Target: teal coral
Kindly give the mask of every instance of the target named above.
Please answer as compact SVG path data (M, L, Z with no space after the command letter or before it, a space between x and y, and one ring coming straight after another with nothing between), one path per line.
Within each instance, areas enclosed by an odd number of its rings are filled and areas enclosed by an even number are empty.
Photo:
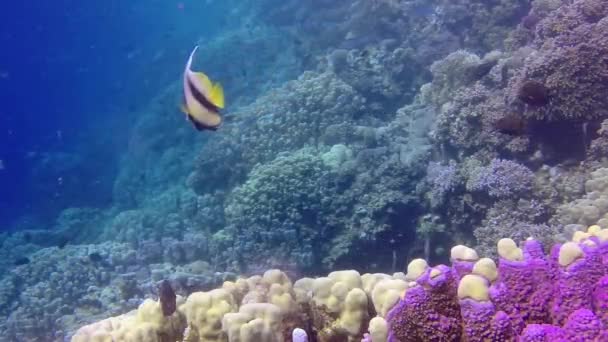
M234 190L228 198L225 210L227 227L225 228L234 242L234 253L242 260L246 260L249 265L262 264L272 258L290 265L294 264L303 267L311 267L318 262L319 250L322 241L328 237L329 232L324 232L324 219L323 207L332 191L328 183L329 170L318 155L312 151L307 149L288 155L280 155L272 162L254 168L245 183Z

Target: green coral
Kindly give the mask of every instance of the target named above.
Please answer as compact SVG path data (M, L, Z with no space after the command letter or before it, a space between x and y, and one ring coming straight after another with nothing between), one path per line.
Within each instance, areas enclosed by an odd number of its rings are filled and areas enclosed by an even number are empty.
M347 146L337 145L325 154L311 148L305 148L292 153L283 153L270 163L258 164L249 175L245 183L237 187L228 195L225 209L226 227L219 233L215 233L213 244L219 251L217 264L223 264L229 267L237 263L242 271L246 264L251 267L261 266L306 269L332 266L361 252L360 248L372 244L382 244L391 239L404 239L412 218L402 217L416 202L412 195L416 183L411 181L413 177L418 177L422 170L413 166L405 167L399 158L399 154L384 148L362 150L354 158ZM393 235L386 233L395 229L405 229Z
M318 251L323 240L327 235L323 228L323 205L332 191L326 182L329 172L322 159L311 149L303 149L291 154L281 154L272 162L256 166L249 175L246 182L232 191L227 200L225 211L227 225L226 230L232 236L235 250L240 258L250 264L263 263L272 260L290 265L294 264L303 267L311 267L318 256Z

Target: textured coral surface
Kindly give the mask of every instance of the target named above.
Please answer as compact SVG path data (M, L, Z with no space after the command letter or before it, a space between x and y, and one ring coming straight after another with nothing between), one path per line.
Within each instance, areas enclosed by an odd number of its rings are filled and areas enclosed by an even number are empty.
M100 340L127 341L163 341L167 339L189 341L287 341L293 332L320 341L374 341L374 335L389 341L535 341L539 339L557 341L605 341L608 336L608 323L606 319L608 272L608 230L592 225L586 233L576 234L572 241L554 245L549 255L545 255L541 244L532 238L522 242L519 248L512 239L501 239L497 245L499 257L497 264L491 259L478 257L474 250L459 245L452 249L452 266L440 265L431 267L422 259L411 261L407 274L360 274L355 270L331 272L327 277L298 279L294 284L286 274L278 270L267 271L262 275L225 282L222 287L208 292L196 292L185 298L172 298L178 308L174 313L162 316L161 301L146 300L136 311L81 327L71 341L80 342Z

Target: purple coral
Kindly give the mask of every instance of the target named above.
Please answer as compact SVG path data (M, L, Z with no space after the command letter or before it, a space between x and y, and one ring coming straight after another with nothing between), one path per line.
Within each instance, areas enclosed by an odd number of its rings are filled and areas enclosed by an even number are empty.
M606 271L602 264L602 258L597 247L591 247L583 245L580 249L581 257L566 266L558 267L556 271L556 281L554 285L554 297L551 309L551 313L553 320L559 324L562 324L569 318L570 314L579 309L592 309L594 285L600 280ZM573 243L566 243L562 248L573 246ZM583 286L583 284L589 284L592 286Z
M450 164L444 165L438 162L430 162L427 168L427 174L426 178L431 187L430 195L433 202L438 203L443 201L445 195L455 189L458 185L460 181L456 163L450 160Z
M591 119L605 117L607 113L608 98L604 95L608 90L608 75L605 71L608 64L608 7L605 0L576 0L561 7L537 24L535 45L539 46L538 52L526 61L526 65L513 79L509 87L519 100L529 105L524 113L528 117L538 119L569 120Z
M532 324L526 327L519 340L521 342L550 341L565 342L607 341L608 337L608 331L605 326L597 317L595 313L587 309L578 309L569 316L564 326L560 327L555 325L547 324Z
M534 179L534 174L529 168L516 162L509 160L494 158L488 166L477 168L470 178L467 186L470 190L487 192L490 196L498 198L506 198L518 195L530 190Z
M498 267L498 276L486 278L483 272L464 276L458 286L448 266L439 266L434 269L429 269L417 280L418 286L408 290L402 300L388 313L387 320L390 331L390 341L413 341L418 340L451 341L464 338L470 341L608 341L607 309L608 305L608 243L593 239L594 243L569 243L554 246L550 255L546 257L539 242L534 240L527 240L520 249L511 250L503 248ZM454 303L459 308L459 312L454 312Z
M418 286L408 290L406 297L397 304L387 315L387 320L390 324L389 341L394 342L411 342L424 340L451 341L460 340L461 333L460 326L461 318L456 296L456 281L450 268L444 265L440 265L435 268L427 270L417 281Z
M471 299L465 299L460 302L466 340L471 342L494 341L508 341L513 340L514 335L509 317L504 311L498 311L493 303L489 301L478 301Z
M593 298L593 306L598 313L599 318L601 319L604 325L608 327L608 275L604 275L598 282L595 287L595 290L592 296Z

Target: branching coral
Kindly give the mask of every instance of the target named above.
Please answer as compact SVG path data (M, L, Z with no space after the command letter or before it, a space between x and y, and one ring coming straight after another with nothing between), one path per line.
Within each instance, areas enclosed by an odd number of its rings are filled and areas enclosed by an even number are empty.
M506 108L501 98L502 92L486 85L482 82L464 83L455 88L450 88L449 84L444 85L434 82L424 86L421 90L424 99L434 104L438 109L437 118L431 135L436 144L469 152L481 150L496 150L499 146L507 144L512 137L503 134L499 134L494 124L505 116ZM457 79L467 78L463 73L449 76ZM449 70L453 70L448 65ZM465 71L460 69L461 73Z
M501 159L493 159L489 165L476 168L468 177L467 188L472 191L482 191L495 198L506 198L519 195L530 190L534 179L534 175L530 169L514 161Z
M431 64L430 70L433 76L433 80L430 86L433 90L429 93L430 97L427 101L431 102L437 106L441 106L449 100L458 89L469 84L472 80L466 76L469 71L481 64L481 60L477 55L463 50L459 50L450 54L444 58Z
M304 149L294 153L281 155L273 162L257 166L249 176L248 181L233 191L228 199L226 210L227 233L233 243L230 254L223 261L232 260L238 255L252 266L258 262L266 265L270 262L281 263L274 266L309 267L319 265L320 259L329 267L339 259L356 252L353 244L357 241L373 241L384 231L397 228L393 222L399 210L407 208L412 198L407 193L414 190L408 180L420 171L414 167L404 168L399 160L390 157L388 149L371 149L361 151L355 159L349 152L340 153L344 148L335 147L325 154L319 154L313 149ZM328 246L322 243L326 239L332 239L333 243Z
M494 256L494 245L496 240L502 237L506 237L518 241L522 241L530 237L549 245L554 242L560 232L559 226L545 224L548 215L546 208L538 200L515 199L517 200L501 200L495 203L488 211L484 219L479 226L474 229L474 235L477 241L477 250L484 255L490 256Z
M459 0L455 1L439 0L440 8L438 15L439 23L459 36L462 36L469 48L474 47L487 49L500 48L502 42L510 30L525 14L528 9L529 2L520 0L506 1L497 0L483 1L477 1Z
M604 162L608 155L608 119L601 121L599 129L595 132L597 136L590 144L589 149L587 152L587 160L591 162L595 161L598 162Z
M442 165L436 162L431 162L427 169L427 181L431 188L429 195L430 197L431 205L436 206L440 204L445 200L445 196L450 192L456 189L456 187L460 184L461 180L458 172L456 163L452 161L447 165Z

